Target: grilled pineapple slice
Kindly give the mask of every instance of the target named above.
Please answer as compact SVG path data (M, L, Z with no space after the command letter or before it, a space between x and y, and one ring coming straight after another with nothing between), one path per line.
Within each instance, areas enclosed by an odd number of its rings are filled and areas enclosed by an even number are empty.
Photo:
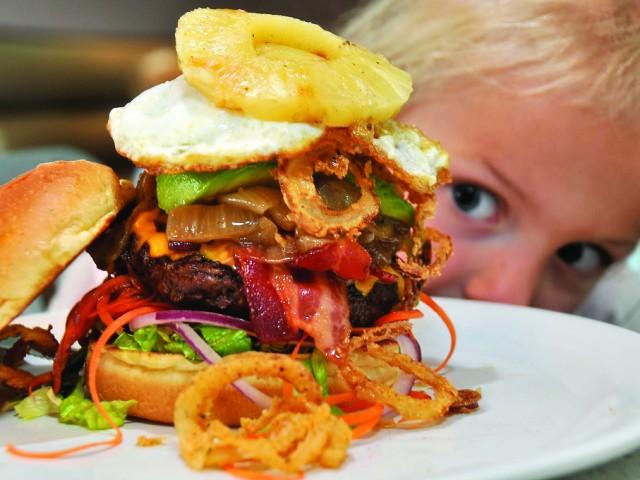
M381 121L392 117L408 99L412 89L410 75L392 65L382 56L374 54L327 31L316 25L284 16L250 13L234 10L198 9L185 14L179 21L176 36L176 45L180 66L188 82L220 107L240 111L252 117L265 120L314 123L330 126L346 126L365 120Z

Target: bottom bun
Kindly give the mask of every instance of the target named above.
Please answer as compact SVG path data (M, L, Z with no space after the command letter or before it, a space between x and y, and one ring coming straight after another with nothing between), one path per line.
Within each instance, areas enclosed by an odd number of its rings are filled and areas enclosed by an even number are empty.
M114 347L106 347L101 354L96 376L96 385L101 400L136 400L137 404L129 410L129 415L144 419L169 424L173 424L175 402L178 395L189 383L194 375L209 365L202 363L195 363L178 354L158 353L120 350ZM257 418L261 412L260 408L232 386L228 386L217 399L214 405L214 416L229 426L239 426L241 418ZM391 386L397 378L399 370L361 352L353 352L350 360L373 380ZM276 378L266 378L246 377L250 384L271 396L279 396L282 391L282 382ZM334 364L327 362L329 390L333 393L349 390L349 386L342 377Z
M137 404L129 410L129 415L144 419L173 425L174 407L177 396L189 383L196 373L207 367L206 363L195 363L178 354L144 352L120 350L114 347L106 347L101 354L96 376L96 385L101 400L136 400ZM260 408L230 385L222 393L214 405L215 416L229 426L239 426L240 417L257 418L261 412ZM248 381L265 393L272 396L278 394L282 387L277 379L259 379L249 377Z

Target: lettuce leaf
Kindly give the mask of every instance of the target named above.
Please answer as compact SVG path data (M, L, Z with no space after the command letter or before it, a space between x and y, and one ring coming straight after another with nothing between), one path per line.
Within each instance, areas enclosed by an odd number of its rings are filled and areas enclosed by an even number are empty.
M20 419L25 420L31 420L46 415L53 415L57 414L62 400L53 391L53 387L47 386L33 391L29 396L23 399L13 407Z
M329 390L326 365L326 360L323 354L318 350L316 348L310 356L302 361L303 365L309 370L316 381L319 385L323 396L327 396L329 394Z
M82 384L83 383L79 383L71 394L62 400L59 406L58 418L61 423L81 426L90 430L99 430L110 429L111 427L105 418L103 418L91 400L85 397ZM127 415L128 410L136 404L136 400L115 400L100 402L109 415L118 426L123 425Z
M138 351L164 353L176 353L181 354L191 361L202 361L196 353L179 334L161 326L150 325L137 330L132 334L123 332L115 340L114 345L121 349ZM193 327L211 348L222 356L251 350L251 339L245 331L207 325L197 325Z
M251 349L251 340L247 333L242 330L237 330L208 325L202 325L196 328L196 329L212 349L222 356L243 352Z
M92 430L100 430L112 428L108 422L101 416L93 402L84 396L83 382L79 382L71 394L65 398L55 395L51 387L43 387L36 390L29 396L20 401L14 408L19 417L25 421L47 415L57 415L60 423L77 425ZM114 401L102 402L102 405L117 425L121 426L125 420L129 409L137 403L135 400L121 401Z

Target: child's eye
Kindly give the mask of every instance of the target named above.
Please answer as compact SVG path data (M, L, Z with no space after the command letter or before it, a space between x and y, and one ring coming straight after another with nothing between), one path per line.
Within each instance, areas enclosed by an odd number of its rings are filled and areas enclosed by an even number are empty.
M576 242L565 245L555 253L561 260L573 269L582 274L587 275L598 273L612 263L612 258L606 251L599 246L583 242Z
M468 183L453 184L452 191L453 199L458 209L466 215L476 220L489 220L496 217L498 213L498 201L495 195L489 191L477 185Z

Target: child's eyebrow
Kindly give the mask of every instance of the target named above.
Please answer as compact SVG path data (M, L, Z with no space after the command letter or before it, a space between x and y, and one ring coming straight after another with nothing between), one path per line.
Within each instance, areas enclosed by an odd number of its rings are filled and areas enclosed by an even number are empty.
M495 178L508 189L512 191L523 203L527 204L529 199L524 190L520 188L517 184L508 177L501 171L495 167L489 158L485 157L480 157L480 162L486 166L486 167Z

